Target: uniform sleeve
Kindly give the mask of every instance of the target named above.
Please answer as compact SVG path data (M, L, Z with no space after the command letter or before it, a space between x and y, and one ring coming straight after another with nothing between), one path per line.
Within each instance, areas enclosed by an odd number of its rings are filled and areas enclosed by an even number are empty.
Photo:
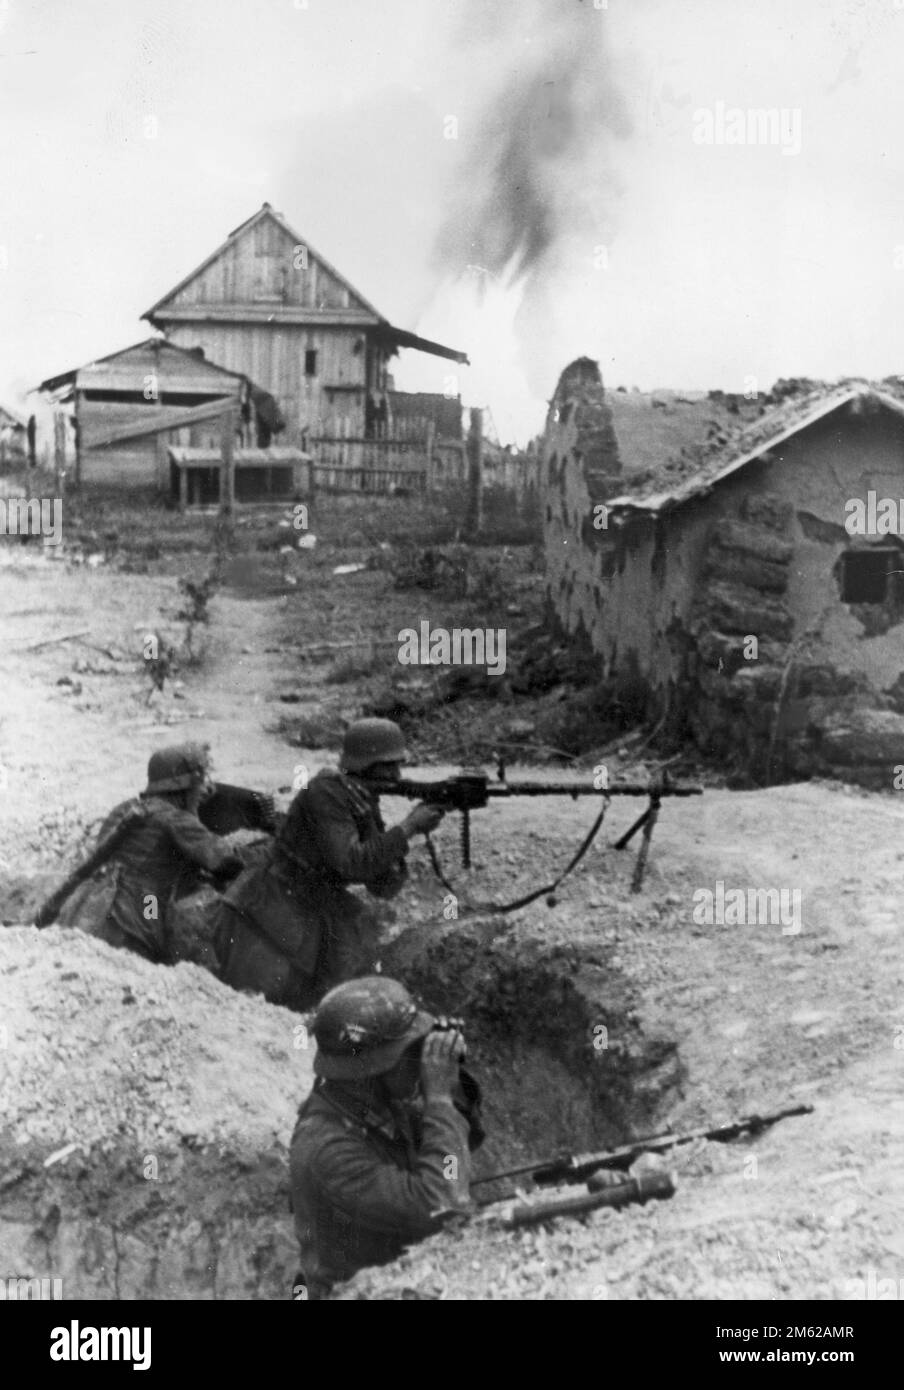
M467 1142L467 1125L450 1100L429 1101L424 1111L422 1140L414 1171L402 1170L390 1161L380 1161L365 1136L354 1130L339 1130L325 1142L318 1156L318 1185L322 1198L358 1227L376 1234L394 1235L403 1240L415 1240L439 1230L442 1212L469 1209L470 1157Z
M315 787L312 783L308 790L311 822L314 827L314 836L323 861L345 882L365 884L393 871L398 861L407 855L408 843L405 833L398 827L380 833L365 841L361 839L354 819L346 803L341 786L327 784Z
M179 811L167 821L172 840L185 858L212 872L217 872L234 868L238 871L242 866L242 860L215 835L206 829L197 818L187 811Z

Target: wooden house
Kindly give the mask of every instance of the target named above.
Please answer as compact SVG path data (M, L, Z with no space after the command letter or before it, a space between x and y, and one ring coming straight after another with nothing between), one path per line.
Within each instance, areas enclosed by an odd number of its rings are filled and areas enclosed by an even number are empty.
M143 315L180 348L202 347L207 358L258 383L276 399L287 424L283 444L306 447L309 441L344 441L347 445L411 434L410 427L393 432L391 387L388 364L400 348L413 348L466 366L467 355L392 326L384 316L268 204L234 230L218 248Z
M258 444L279 425L272 400L244 376L208 362L201 350L187 351L157 337L45 380L40 386L73 426L75 435L74 485L101 484L113 488L172 490L170 447L222 448L224 426L232 431L234 444Z

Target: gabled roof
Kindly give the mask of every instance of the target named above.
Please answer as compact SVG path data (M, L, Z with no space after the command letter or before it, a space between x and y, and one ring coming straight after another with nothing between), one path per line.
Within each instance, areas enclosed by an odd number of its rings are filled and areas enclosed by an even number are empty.
M391 352L407 347L469 366L469 360L466 354L394 327L311 243L294 230L282 215L265 202L259 210L230 232L226 240L141 316L153 324L203 320L230 322L237 320L236 306L213 304L175 306L171 303L185 288L263 220L267 219L276 224L295 245L304 245L309 255L356 301L351 308L319 310L296 305L278 306L266 303L241 305L241 320L264 323L272 321L301 323L332 322L359 326L374 333Z
M306 240L291 227L281 213L275 211L268 202L264 202L260 209L231 232L225 241L151 307L141 318L151 320L169 301L173 299L193 280L201 274L239 239L247 234L260 222L267 219L274 221L295 244L305 246L310 256L319 261L326 271L344 286L377 321L385 321L379 311Z
M698 441L683 445L677 453L662 458L657 465L629 478L629 490L605 501L610 514L637 512L656 513L681 504L701 494L807 428L854 401L871 402L904 417L904 383L896 377L877 383L851 378L832 385L805 383L803 389L780 393L778 388L753 418L743 410L732 417L721 410L698 417ZM615 423L620 452L628 472L630 442Z
M51 392L64 386L78 384L81 389L104 389L110 386L114 376L140 375L143 364L151 365L163 355L173 365L179 365L195 383L222 381L224 394L230 394L235 388L234 384L244 379L239 373L232 372L206 359L200 351L178 347L162 337L152 337L47 379L36 389ZM115 364L120 364L121 370L117 373Z

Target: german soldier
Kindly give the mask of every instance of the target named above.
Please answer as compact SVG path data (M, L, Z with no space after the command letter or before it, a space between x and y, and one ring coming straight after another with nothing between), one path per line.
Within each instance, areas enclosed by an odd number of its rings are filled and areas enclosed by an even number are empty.
M479 1087L460 1066L466 1048L459 1028L420 1009L402 984L382 976L369 976L342 984L328 993L319 1005L311 1028L317 1043L314 1090L301 1106L290 1149L291 1201L303 1272L298 1278L296 1296L323 1300L334 1283L349 1278L357 1269L394 1260L407 1245L437 1231L449 1215L469 1210L470 1150L484 1138L478 1120Z
M112 945L129 949L157 963L170 960L167 917L174 899L197 885L202 869L219 878L222 884L241 871L244 862L215 834L203 826L198 814L199 804L213 792L208 746L192 742L156 750L148 762L148 784L138 799L118 805L103 822L97 839L103 840L130 811L140 808L142 815L127 832L107 862L69 902L58 918L65 925L74 925Z
M267 863L242 875L225 893L218 935L223 979L235 987L261 990L269 1000L298 1008L310 1007L332 985L373 970L379 921L375 910L348 891L349 884L363 884L376 898L394 898L406 880L408 844L416 833L432 831L443 816L438 809L418 803L399 825L386 830L372 782L399 779L407 749L400 728L386 719L363 719L351 725L345 735L339 768L321 770L296 796L277 835Z

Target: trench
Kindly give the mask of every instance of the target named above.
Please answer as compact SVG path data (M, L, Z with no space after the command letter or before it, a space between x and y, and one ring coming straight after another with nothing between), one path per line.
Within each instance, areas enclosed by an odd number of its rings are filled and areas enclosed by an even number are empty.
M487 1140L475 1158L476 1177L532 1159L610 1146L659 1126L679 1093L685 1074L673 1040L644 1026L637 991L590 927L556 935L519 925L472 921L406 930L383 952L382 972L402 979L433 1011L465 1017L471 1068L483 1087ZM47 1166L47 1147L0 1138L0 1277L42 1277L62 1280L63 1299L288 1299L298 1259L288 1206L287 1149L291 1125L267 1147L249 1148L240 1117L230 1120L217 1139L183 1132L180 1142L158 1148L150 1176L134 1143L111 1132L104 1144ZM202 1047L207 1020L201 1007L192 1023ZM263 1030L277 1010L255 999Z

